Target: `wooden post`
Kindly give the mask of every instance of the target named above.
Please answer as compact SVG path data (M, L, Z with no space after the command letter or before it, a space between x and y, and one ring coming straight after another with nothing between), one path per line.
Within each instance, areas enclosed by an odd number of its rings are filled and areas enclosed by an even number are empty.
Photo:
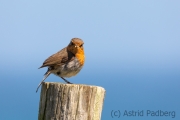
M101 119L101 115L103 104L105 93L105 89L101 87L96 86L92 86L77 84L68 84L58 83L48 82L44 82L42 85L40 101L39 107L39 111L38 120L99 120Z

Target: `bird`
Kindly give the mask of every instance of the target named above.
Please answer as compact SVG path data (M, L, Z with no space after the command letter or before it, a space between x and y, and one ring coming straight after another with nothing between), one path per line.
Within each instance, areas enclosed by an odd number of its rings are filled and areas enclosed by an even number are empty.
M39 84L36 91L37 92L39 88L44 81L50 74L54 74L54 75L58 76L63 79L66 83L71 84L73 84L64 78L68 78L77 75L80 71L84 65L85 59L84 46L83 48L84 43L82 39L78 38L72 38L70 42L67 47L66 47L54 54L49 57L43 62L42 66L39 67L39 69L44 67L48 67L47 71L44 75L44 77L42 81Z

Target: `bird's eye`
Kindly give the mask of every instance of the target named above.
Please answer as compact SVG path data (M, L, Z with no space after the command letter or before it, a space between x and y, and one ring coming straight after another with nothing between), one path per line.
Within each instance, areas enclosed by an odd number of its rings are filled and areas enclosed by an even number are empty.
M71 41L71 45L74 45L73 41L72 43Z
M84 45L82 44L79 46L82 47Z

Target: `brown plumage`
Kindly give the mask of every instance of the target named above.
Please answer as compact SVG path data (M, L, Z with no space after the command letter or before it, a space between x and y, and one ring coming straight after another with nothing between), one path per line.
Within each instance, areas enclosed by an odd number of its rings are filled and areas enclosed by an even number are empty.
M49 66L60 65L65 64L65 63L70 61L73 60L74 56L74 54L66 49L68 48L66 46L65 48L58 52L52 55L44 61L43 65L40 67L39 68L39 69L45 67Z
M37 89L36 91L37 93L38 89L44 80L52 73L60 77L66 82L70 84L72 84L63 77L70 77L74 76L80 71L84 64L85 58L83 45L84 43L81 39L77 38L73 38L70 42L69 45L58 52L52 55L45 60L43 64L43 65L39 68L48 67L48 69L44 76L44 77L40 84L39 84Z

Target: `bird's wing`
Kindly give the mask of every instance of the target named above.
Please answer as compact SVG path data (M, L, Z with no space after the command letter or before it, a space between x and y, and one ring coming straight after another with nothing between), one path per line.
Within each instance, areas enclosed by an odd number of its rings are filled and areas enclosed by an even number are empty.
M65 64L67 62L71 61L74 57L74 55L70 52L67 51L67 48L65 48L56 53L51 56L45 60L43 64L40 68L48 66L59 65Z

